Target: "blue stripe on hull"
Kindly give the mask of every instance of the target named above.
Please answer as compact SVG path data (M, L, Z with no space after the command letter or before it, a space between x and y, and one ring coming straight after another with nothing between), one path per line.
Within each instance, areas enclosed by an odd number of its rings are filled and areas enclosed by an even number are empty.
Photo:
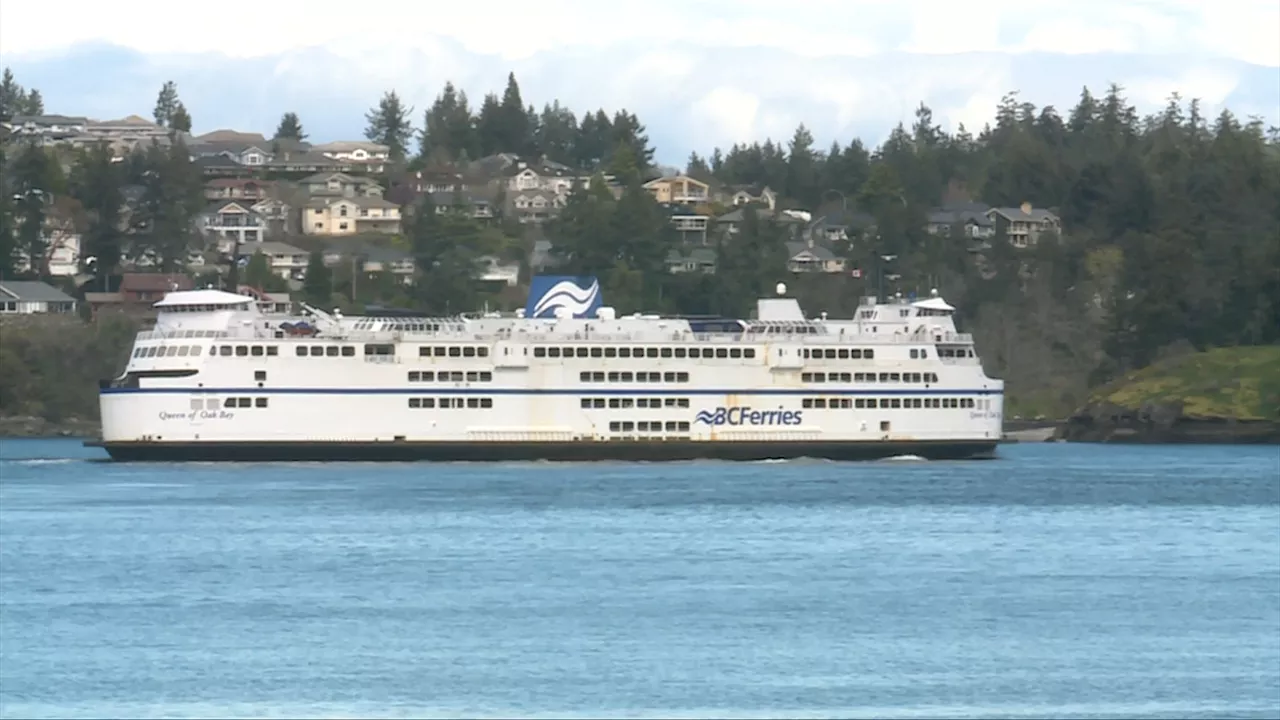
M713 396L732 395L765 396L947 396L958 395L1002 395L1004 391L995 389L947 389L929 388L894 390L881 390L816 387L797 389L706 389L635 386L630 388L610 388L538 389L478 387L442 387L425 383L419 386L400 388L316 388L238 387L215 388L207 387L101 388L101 395L136 394L221 394L290 395L484 395L614 396L656 395L677 396Z

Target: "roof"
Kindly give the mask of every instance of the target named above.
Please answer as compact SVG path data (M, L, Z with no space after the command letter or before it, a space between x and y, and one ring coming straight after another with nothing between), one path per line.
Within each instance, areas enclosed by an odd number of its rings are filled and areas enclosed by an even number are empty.
M15 125L23 125L29 123L37 125L84 125L88 123L87 118L80 116L66 116L54 114L32 116L28 115L14 115L10 122Z
M348 152L361 149L371 152L389 152L390 147L382 144L365 141L335 141L335 142L313 145L311 149L317 152Z
M998 207L991 209L988 213L996 213L1011 221L1033 221L1042 222L1056 219L1056 215L1044 209L1038 208L1031 208L1029 212L1021 208Z
M787 242L786 246L789 257L793 258L802 254L806 253L823 262L837 260L837 256L829 249L820 245L811 246L806 243L800 242Z
M359 196L351 197L340 195L315 195L308 198L307 207L323 209L339 202L346 202L366 209L381 208L385 209L394 208L399 208L400 206L381 197Z
M153 305L158 308L186 305L219 304L244 304L253 302L253 298L219 290L205 289L201 290L179 291L167 293L164 298Z
M266 241L256 245L255 250L268 255L309 255L308 251L280 242L270 241ZM248 246L242 246L242 249L248 249Z
M917 308L942 311L953 311L956 309L947 303L940 297L935 296L928 299L912 303L912 306Z
M0 285L0 296L7 296L19 301L36 302L74 302L74 298L52 286L42 282L34 281L2 281Z
M193 138L193 143L238 143L251 144L260 146L268 141L262 134L236 131L228 129L219 129Z
M180 274L150 273L124 273L121 278L120 287L125 290L136 291L171 291L175 289L182 290L189 290L195 286L190 277Z

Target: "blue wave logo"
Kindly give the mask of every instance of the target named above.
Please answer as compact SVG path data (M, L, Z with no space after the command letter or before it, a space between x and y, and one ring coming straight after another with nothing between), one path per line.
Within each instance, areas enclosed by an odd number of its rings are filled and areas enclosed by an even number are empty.
M555 317L557 309L562 308L568 310L571 316L577 318L593 317L602 304L601 289L598 280L593 277L576 278L572 277L536 276L531 283L529 299L526 308L526 317L536 318Z
M793 426L802 424L802 410L784 410L781 406L774 410L757 410L748 406L728 407L721 406L711 410L699 410L695 417L695 422L713 426Z

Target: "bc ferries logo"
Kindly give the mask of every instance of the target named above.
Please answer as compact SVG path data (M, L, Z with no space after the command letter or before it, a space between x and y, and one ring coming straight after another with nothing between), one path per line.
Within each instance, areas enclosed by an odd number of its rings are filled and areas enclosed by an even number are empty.
M775 410L757 410L750 407L737 407L727 408L722 406L711 410L700 410L696 416L696 422L712 426L773 426L778 425L789 426L800 425L802 421L802 411L789 411L779 408Z
M564 308L575 318L593 317L602 305L601 289L598 280L592 277L545 276L535 276L531 282L530 292L524 315L531 318L544 318L555 317L557 308Z

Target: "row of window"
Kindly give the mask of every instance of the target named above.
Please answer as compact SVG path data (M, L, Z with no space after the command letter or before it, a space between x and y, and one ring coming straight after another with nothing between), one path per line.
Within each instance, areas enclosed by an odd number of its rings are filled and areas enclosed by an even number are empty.
M852 373L844 372L818 373L804 372L801 376L801 381L807 383L816 383L863 382L872 383L877 382L938 383L938 376L934 373L900 373L896 372L866 373Z
M489 409L493 407L493 402L491 398L478 398L474 397L460 398L446 397L442 398L422 397L413 397L408 399L408 407L416 409L433 409L437 408L448 409L460 409L464 408L475 409Z
M295 351L298 357L353 357L356 355L354 346L320 345L305 346L299 345Z
M484 346L419 346L419 357L487 357L489 354L489 348Z
M614 421L609 424L609 432L690 432L690 425L689 421L668 421L664 422L658 421Z
M915 409L932 408L945 409L976 408L976 400L969 398L826 398L803 398L801 408L812 409Z
M634 372L630 371L592 372L585 371L580 373L580 381L585 383L590 382L596 382L681 383L689 382L689 374L685 372Z
M408 382L491 382L493 378L492 371L469 371L465 372L455 371L408 371Z
M132 357L137 358L166 357L176 357L199 356L202 351L202 346L196 345L169 345L167 346L152 346L135 348Z
M941 348L939 351L939 356L945 358L954 358L975 357L974 351L970 348Z
M752 348L723 347L709 348L665 347L594 347L537 347L533 349L534 357L567 358L682 358L752 359L756 357L756 350Z
M651 409L670 408L690 408L690 402L688 398L581 398L580 407L584 409L622 409L635 407Z
M233 397L227 398L222 402L222 408L264 408L268 407L268 397L257 397L253 398L245 397ZM208 399L207 404L210 409L215 409L218 403L218 399ZM199 400L192 400L193 409Z
M873 349L843 348L815 348L802 350L802 356L806 359L875 359L875 353Z

